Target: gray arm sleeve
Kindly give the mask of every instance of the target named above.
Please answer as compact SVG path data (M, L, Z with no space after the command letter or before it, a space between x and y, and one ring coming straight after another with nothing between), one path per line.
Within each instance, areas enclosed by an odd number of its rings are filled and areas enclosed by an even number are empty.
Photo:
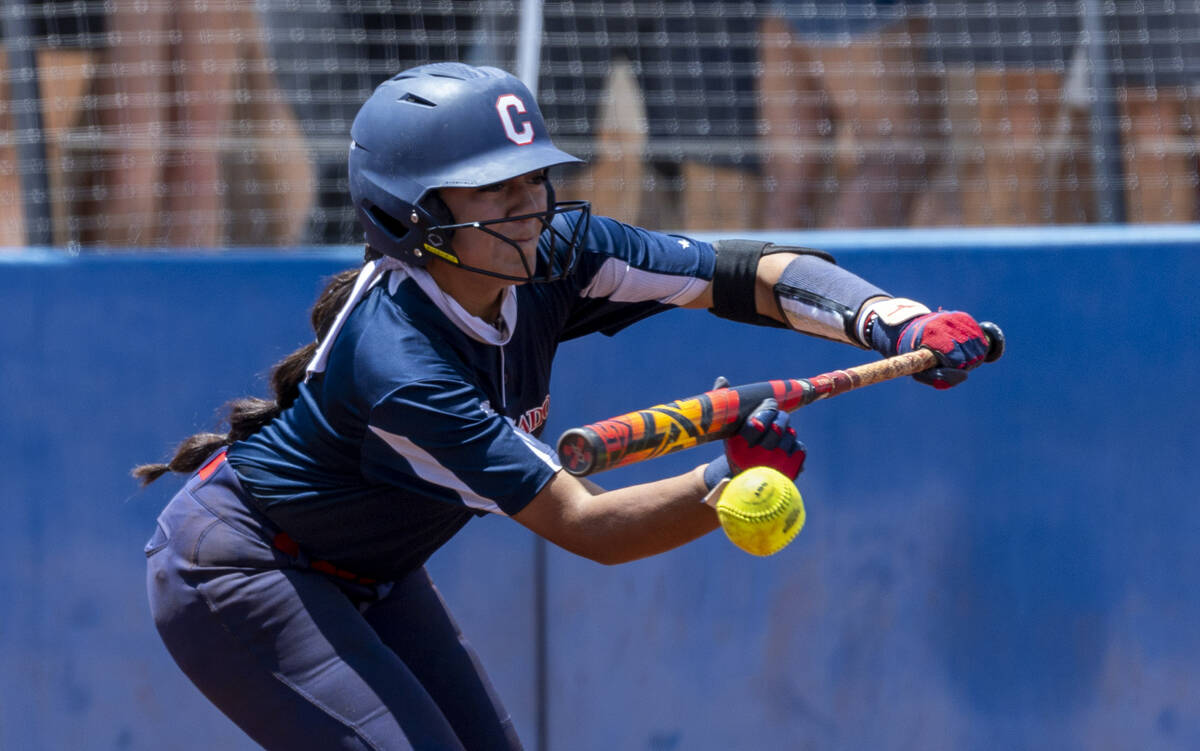
M891 297L888 293L863 279L817 256L802 255L795 258L784 270L774 288L776 300L781 313L791 328L800 332L863 347L855 332L855 319L864 302L878 296Z

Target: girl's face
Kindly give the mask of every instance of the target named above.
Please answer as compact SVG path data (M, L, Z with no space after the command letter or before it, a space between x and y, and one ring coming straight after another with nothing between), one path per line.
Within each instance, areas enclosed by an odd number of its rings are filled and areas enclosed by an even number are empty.
M457 223L493 220L545 211L547 206L546 174L543 169L498 183L477 188L442 188L438 192ZM540 219L532 217L527 219L494 225L488 228L514 241L520 249L520 254L508 243L480 229L462 228L455 230L452 242L453 249L464 265L511 276L524 277L535 268L537 243L542 230ZM528 268L521 262L522 255Z

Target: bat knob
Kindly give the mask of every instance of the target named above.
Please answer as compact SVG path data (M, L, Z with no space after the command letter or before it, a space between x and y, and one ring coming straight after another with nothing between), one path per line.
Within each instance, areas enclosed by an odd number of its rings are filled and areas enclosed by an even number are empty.
M1005 348L1005 338L1003 332L997 324L989 321L985 321L978 324L989 340L989 346L988 351L985 357L985 362L993 362L997 360L1004 354Z
M557 452L560 460L568 473L577 476L583 476L592 472L596 465L597 452L588 435L583 429L576 428L567 431L560 437L557 447Z

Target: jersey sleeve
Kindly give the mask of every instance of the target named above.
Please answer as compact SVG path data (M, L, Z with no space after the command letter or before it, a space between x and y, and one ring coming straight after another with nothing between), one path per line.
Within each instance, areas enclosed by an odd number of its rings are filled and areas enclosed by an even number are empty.
M512 515L524 508L561 468L552 449L490 409L476 388L465 382L446 379L414 382L394 390L372 409L362 451L363 473L368 480L394 486L413 495L470 507L478 511Z
M596 331L611 334L654 313L689 303L710 286L715 264L715 252L711 244L683 236L660 233L625 224L606 217L593 217L583 240L580 260L576 270L577 298L562 338L567 339Z

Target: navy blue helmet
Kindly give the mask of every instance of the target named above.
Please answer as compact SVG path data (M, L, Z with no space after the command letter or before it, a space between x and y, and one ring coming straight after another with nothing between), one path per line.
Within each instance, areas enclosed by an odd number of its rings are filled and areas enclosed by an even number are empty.
M440 187L483 187L557 165L582 161L554 147L532 92L516 77L500 69L453 63L436 63L408 69L380 85L359 111L352 126L349 159L349 180L352 199L369 247L412 265L423 266L431 254L468 270L520 281L546 281L563 276L575 262L577 239L583 235L591 209L584 201L557 203L547 181L548 200L546 211L483 222L457 223L436 193ZM521 279L463 265L450 244L455 228L476 227L509 243L519 255L520 248L492 226L537 216L553 241L540 244L538 266ZM580 212L569 238L549 225L555 213Z

